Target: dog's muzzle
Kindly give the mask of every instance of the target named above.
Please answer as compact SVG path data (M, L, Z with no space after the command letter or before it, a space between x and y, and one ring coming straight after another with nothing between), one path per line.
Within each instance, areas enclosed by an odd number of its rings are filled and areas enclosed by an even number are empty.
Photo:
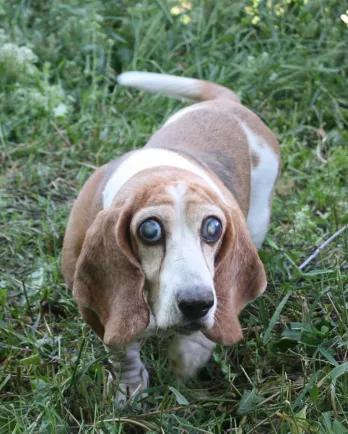
M177 306L182 315L182 326L181 324L178 330L189 333L205 328L205 320L210 310L214 305L214 296L213 291L209 288L200 288L194 287L179 292L177 298Z

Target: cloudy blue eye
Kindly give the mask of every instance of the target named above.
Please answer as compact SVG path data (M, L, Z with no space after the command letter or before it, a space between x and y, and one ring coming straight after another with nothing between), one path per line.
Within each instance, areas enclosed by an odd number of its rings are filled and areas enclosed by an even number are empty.
M159 241L162 237L162 230L160 225L156 220L152 219L147 219L140 225L139 230L139 234L140 236L145 242L150 243L155 243Z
M211 243L215 242L221 237L222 231L222 225L219 219L215 217L208 217L203 223L201 233L202 231L202 237L206 242Z

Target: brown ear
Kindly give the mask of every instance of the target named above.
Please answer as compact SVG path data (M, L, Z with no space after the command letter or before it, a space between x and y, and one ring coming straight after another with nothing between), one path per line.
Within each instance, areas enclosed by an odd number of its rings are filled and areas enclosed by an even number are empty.
M122 208L113 208L99 212L95 220L87 232L77 264L74 277L73 294L79 305L82 314L85 319L107 345L124 345L131 342L136 337L142 333L149 323L149 310L143 296L144 275L140 265L134 257L130 247L128 229L131 217L130 210Z
M227 223L223 243L216 261L214 282L218 302L214 326L205 333L212 341L226 345L231 345L242 338L242 331L238 316L239 312L250 302L258 296L265 290L267 283L264 268L248 232L244 219L239 210L234 210L226 213Z

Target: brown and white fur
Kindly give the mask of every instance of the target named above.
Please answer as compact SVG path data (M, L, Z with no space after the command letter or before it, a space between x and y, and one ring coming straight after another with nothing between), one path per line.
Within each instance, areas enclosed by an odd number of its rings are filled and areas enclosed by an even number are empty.
M131 396L147 387L148 375L141 361L138 339L155 333L172 336L168 357L171 368L180 379L192 376L208 361L216 342L231 346L243 336L237 314L266 288L265 272L257 253L265 238L270 218L273 192L280 165L278 142L274 135L255 114L242 105L233 92L219 85L194 79L139 72L127 72L118 77L119 84L201 102L182 109L167 120L142 149L128 153L98 169L86 182L71 211L63 246L63 274L85 320L111 350L126 349L122 358L111 354L119 387L117 398L119 405L124 405L127 394ZM206 315L194 322L188 321L178 307L178 300L197 300L208 295L213 303ZM165 235L159 244L149 245L140 240L139 227L148 217L159 221ZM210 215L220 219L223 230L221 237L214 244L202 240L202 224Z

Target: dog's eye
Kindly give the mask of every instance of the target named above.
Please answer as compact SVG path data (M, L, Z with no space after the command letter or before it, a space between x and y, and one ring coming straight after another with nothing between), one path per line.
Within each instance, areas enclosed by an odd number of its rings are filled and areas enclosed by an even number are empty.
M162 237L162 230L160 225L156 220L152 219L147 219L140 225L139 230L139 234L140 236L145 242L150 243L155 243L159 241Z
M222 233L222 225L219 219L215 217L208 217L203 223L201 233L202 231L202 237L206 242L211 243L216 242L220 237Z

